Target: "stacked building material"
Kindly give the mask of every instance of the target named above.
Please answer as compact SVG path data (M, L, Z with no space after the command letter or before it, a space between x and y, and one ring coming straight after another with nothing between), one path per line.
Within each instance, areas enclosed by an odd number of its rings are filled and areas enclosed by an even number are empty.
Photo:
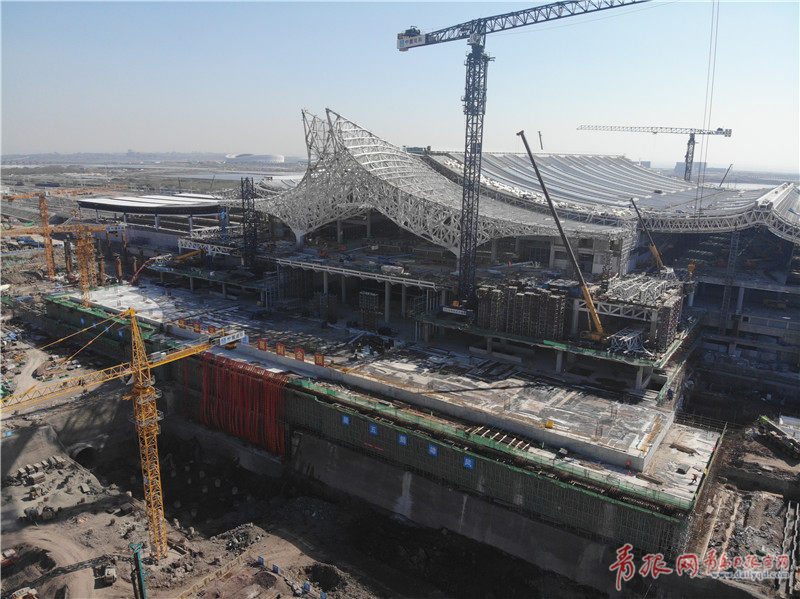
M311 298L314 290L314 272L301 269L283 269L282 283L284 288L284 297L289 298Z
M682 296L679 294L674 294L664 301L662 305L658 310L658 320L655 343L658 351L664 351L671 345L676 336L678 325L680 321L682 306Z
M559 340L563 338L563 331L566 314L566 297L562 292L545 290L537 287L526 290L517 286L510 286L498 288L483 286L477 290L476 326L483 329L534 338Z
M331 294L325 294L321 292L315 292L312 300L311 301L311 312L316 316L324 320L335 320L338 316L338 296Z
M362 328L366 330L375 331L378 327L381 320L381 314L379 308L379 297L377 293L362 291L359 294L359 307L361 315L361 320Z
M476 327L483 329L489 329L489 303L488 299L490 291L490 287L482 286L476 292L477 301L476 320Z

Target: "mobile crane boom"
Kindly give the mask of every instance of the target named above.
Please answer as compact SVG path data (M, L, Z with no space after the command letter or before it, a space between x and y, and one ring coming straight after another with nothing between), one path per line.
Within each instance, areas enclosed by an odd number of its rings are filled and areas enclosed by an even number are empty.
M497 32L599 11L642 3L649 0L570 0L551 3L531 8L473 20L423 34L419 29L412 27L397 35L397 48L401 51L458 40L466 40L472 49L467 56L465 93L463 98L466 121L462 203L460 221L459 262L459 276L458 287L459 299L469 304L473 300L476 284L477 242L483 130L486 101L488 61L494 60L484 51L486 35Z
M530 161L534 169L543 192L568 255L572 266L579 280L583 297L587 305L594 330L589 337L594 340L601 340L605 334L589 290L579 266L571 245L563 229L561 222L554 205L550 197L544 182L526 138L523 130L516 134L521 137Z
M649 243L649 248L656 262L657 268L660 270L664 269L664 265L659 252L649 230L646 225L638 208L633 197L630 201L637 215L638 220L641 227L645 232Z

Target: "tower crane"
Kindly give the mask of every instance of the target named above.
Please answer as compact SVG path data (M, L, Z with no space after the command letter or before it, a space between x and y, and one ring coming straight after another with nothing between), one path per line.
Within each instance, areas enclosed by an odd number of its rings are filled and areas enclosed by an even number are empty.
M0 231L0 237L17 237L35 234L41 235L44 239L45 262L48 278L52 280L55 276L55 264L52 235L60 233L75 234L78 238L78 256L80 261L82 251L86 253L86 244L92 244L90 251L91 256L87 255L88 259L95 254L90 233L104 231L108 232L125 231L125 225L86 225L82 224L74 225L50 225L47 203L47 195L38 193L39 203L40 223L39 227L22 227ZM14 196L18 198L27 196Z
M71 335L75 335L114 320L92 342L115 323L130 321L132 351L131 361L47 385L35 387L7 399L2 408L2 414L40 403L47 400L109 381L125 377L132 377L132 391L123 399L131 399L133 406L133 420L137 433L143 480L147 520L153 555L157 560L167 555L167 543L157 439L159 428L158 422L164 417L157 409L156 400L160 395L153 385L151 374L152 369L207 350L217 345L232 347L245 336L242 331L228 334L221 332L211 335L199 342L168 353L158 353L148 357L134 309L130 309L98 322Z
M732 133L731 129L718 128L713 130L709 130L690 128L647 126L616 126L594 125L581 125L576 129L583 130L625 132L642 132L656 134L660 133L673 134L688 134L689 136L685 158L685 165L684 180L691 181L695 143L695 135L721 135L725 137L731 137Z
M458 40L466 40L471 49L466 58L466 82L463 100L466 119L462 204L460 220L459 271L458 291L460 300L470 303L473 299L475 291L477 238L484 114L486 105L487 77L488 63L493 59L484 51L486 35L539 23L620 7L642 3L649 0L568 0L469 21L424 34L414 26L397 35L397 47L399 51Z

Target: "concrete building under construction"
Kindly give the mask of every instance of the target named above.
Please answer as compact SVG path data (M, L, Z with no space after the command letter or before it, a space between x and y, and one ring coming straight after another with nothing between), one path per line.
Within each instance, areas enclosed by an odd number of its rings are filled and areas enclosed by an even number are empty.
M112 218L125 224L125 235L96 234L96 243L107 259L118 254L125 273L142 272L135 286L121 282L90 290L88 306L73 292L48 295L44 314L12 302L19 314L59 338L133 307L137 311L149 353L168 351L221 329L247 333L236 349L215 348L158 370L156 383L163 393L164 429L178 435L211 428L225 435L205 438L257 475L290 471L336 493L353 496L424 526L452 530L604 591L613 589L613 579L598 580L597 571L613 561L615 549L628 541L639 551L675 556L694 546L724 429L692 417L688 405L725 382L752 389L792 412L800 399L800 200L793 184L755 190L701 187L651 170L620 156L542 154L537 158L605 330L603 340L592 340L589 309L526 156L485 153L478 226L478 289L472 313L466 318L457 304L461 153L400 149L329 109L323 118L303 112L309 163L301 183L285 190L269 181L242 182L243 198L183 194L78 199L83 217ZM629 200L635 198L668 268L652 268L648 245ZM102 334L96 343L108 355L124 355L131 339L114 331Z

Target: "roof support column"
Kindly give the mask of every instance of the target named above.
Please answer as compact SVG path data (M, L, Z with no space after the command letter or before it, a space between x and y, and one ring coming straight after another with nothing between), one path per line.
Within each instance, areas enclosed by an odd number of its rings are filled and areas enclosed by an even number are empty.
M407 302L407 289L406 285L401 285L401 317L405 318L406 314Z
M193 225L193 216L190 214L188 217L189 233L192 233L193 231L194 226Z
M329 292L329 273L325 270L323 273L323 293L327 296Z
M391 285L389 281L385 281L385 296L384 300L385 304L385 313L384 320L387 325L389 324L390 312L390 301Z

